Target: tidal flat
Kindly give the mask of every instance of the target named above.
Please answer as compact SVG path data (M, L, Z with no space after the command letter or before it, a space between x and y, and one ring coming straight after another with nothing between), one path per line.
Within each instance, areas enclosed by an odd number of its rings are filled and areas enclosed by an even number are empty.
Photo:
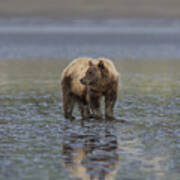
M180 68L180 61L171 59L144 59L140 60L116 59L113 60L121 76L118 100L115 109L116 120L111 122L107 121L86 120L82 123L77 108L74 112L77 120L71 122L63 118L60 82L60 75L63 69L70 61L65 59L5 59L0 61L0 172L0 179L13 180L34 180L81 179L86 180L90 179L143 180L179 180L180 174L180 75L179 66Z

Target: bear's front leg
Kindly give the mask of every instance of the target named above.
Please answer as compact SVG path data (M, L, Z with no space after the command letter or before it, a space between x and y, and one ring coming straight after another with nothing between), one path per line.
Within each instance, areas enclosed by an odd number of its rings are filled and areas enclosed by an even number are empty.
M117 91L111 90L107 92L105 96L105 116L107 120L112 120L114 119L114 115L113 111L114 107L117 97Z
M90 96L90 105L93 115L92 113L93 118L98 119L102 119L102 115L100 107L100 97L92 96Z
M89 107L85 99L79 99L78 102L79 110L81 114L82 119L89 119L90 115Z

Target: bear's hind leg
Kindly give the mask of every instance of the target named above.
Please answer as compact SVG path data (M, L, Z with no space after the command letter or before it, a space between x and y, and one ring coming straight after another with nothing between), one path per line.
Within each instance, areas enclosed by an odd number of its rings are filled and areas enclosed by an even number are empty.
M63 79L61 83L62 87L63 99L63 106L64 114L65 118L73 120L71 119L75 119L74 118L72 115L74 105L75 101L75 98L72 92L70 91L71 87L71 77L67 77Z
M73 120L71 119L75 119L72 115L73 110L75 102L75 98L69 93L68 95L67 93L63 99L63 103L64 113L65 118L69 119Z

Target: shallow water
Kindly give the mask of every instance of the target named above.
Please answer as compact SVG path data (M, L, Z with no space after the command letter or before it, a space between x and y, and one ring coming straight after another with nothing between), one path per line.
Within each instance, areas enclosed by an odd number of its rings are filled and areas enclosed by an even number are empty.
M156 58L167 59L171 58L178 59L180 58L180 19L157 18L155 19L131 18L109 19L100 20L96 19L85 19L79 18L63 19L34 18L29 18L0 18L0 58L33 58L35 59L40 57L53 58L61 58L70 59L79 56L104 56L112 58L126 58L133 59Z
M60 77L60 73L69 61L52 59L42 60L0 60L0 172L0 179L17 180L21 179L25 180L64 179L81 179L85 180L92 179L143 180L180 180L180 83L179 60L140 60L136 61L126 60L119 60L115 61L116 67L121 73L121 80L117 105L116 103L115 114L117 120L110 122L90 120L81 121L77 109L75 110L76 120L72 122L65 120L62 113L62 107L60 85L59 81Z

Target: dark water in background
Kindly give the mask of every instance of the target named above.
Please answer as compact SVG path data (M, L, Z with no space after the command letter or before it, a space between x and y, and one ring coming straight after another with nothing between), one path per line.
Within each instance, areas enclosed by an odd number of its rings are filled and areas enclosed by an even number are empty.
M147 20L127 19L103 21L78 20L65 22L39 19L12 19L6 20L0 19L0 26L0 154L0 180L75 180L79 179L88 180L104 180L180 180L180 73L179 68L180 20ZM77 120L73 122L67 121L63 118L60 85L60 74L69 61L65 60L81 55L98 56L106 56L114 58L116 66L121 75L121 80L118 99L115 110L116 121L110 122L98 122L94 120L81 122L77 108L74 112ZM137 59L142 57L144 60Z
M180 19L126 19L92 20L85 19L57 20L38 18L20 18L12 19L8 19L0 19L0 58L33 58L42 57L65 58L73 58L79 56L105 56L113 58L128 58L132 59L145 58L180 58Z

